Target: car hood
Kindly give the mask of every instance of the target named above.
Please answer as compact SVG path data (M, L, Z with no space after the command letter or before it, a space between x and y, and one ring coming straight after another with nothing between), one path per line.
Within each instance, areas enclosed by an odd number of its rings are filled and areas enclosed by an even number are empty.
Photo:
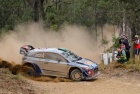
M95 67L93 68L97 67L97 64L94 62L88 59L82 58L84 59L82 59L78 61L76 61L76 63L88 66Z

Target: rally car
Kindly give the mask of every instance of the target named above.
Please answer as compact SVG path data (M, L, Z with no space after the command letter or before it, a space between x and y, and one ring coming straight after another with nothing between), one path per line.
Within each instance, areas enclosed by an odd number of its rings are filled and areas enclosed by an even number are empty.
M94 79L98 74L99 76L98 65L96 63L91 60L84 58L80 57L74 53L66 49L62 48L34 48L33 46L29 45L25 45L20 48L20 54L23 54L23 65L32 68L32 71L31 69L28 71L26 73L31 76L46 75L51 76L62 77L69 78L75 81L85 80Z

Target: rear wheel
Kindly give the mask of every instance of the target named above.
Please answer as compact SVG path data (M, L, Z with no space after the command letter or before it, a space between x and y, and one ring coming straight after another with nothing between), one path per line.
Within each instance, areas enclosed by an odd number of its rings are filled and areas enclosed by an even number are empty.
M33 77L37 76L35 74L35 70L31 67L27 66L23 66L22 69L22 73L26 76Z
M73 72L70 73L70 78L74 81L81 81L82 79L82 73L79 69L75 69L71 71Z

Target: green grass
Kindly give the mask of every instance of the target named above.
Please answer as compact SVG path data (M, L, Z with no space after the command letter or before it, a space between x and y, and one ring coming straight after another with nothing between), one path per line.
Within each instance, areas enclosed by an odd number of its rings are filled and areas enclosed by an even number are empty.
M22 79L22 76L19 74L15 75L11 78L13 79L20 80Z

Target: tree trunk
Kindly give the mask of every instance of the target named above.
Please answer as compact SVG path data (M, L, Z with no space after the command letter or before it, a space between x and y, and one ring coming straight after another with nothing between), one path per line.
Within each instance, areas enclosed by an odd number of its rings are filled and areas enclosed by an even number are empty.
M39 9L38 11L39 4L39 0L35 0L34 5L34 21L37 22L39 21Z
M123 9L123 13L122 26L122 32L123 30L122 34L126 34L126 16L125 9Z
M101 24L101 29L102 39L103 41L104 37L103 26L102 21Z
M123 21L122 32L123 30L122 34L126 34L126 25L125 16L124 14Z
M95 22L95 26L96 38L96 42L98 42L98 35L97 28L97 24Z
M132 33L131 37L132 41L137 32L136 31L135 25L133 23L131 26L131 35Z
M115 59L114 55L115 57L115 48L113 45L112 52L112 61L116 60ZM116 27L114 25L114 35L116 38ZM114 45L115 41L113 44Z
M44 5L44 0L40 0L40 8L41 16L44 22L45 18L44 7L43 3Z

